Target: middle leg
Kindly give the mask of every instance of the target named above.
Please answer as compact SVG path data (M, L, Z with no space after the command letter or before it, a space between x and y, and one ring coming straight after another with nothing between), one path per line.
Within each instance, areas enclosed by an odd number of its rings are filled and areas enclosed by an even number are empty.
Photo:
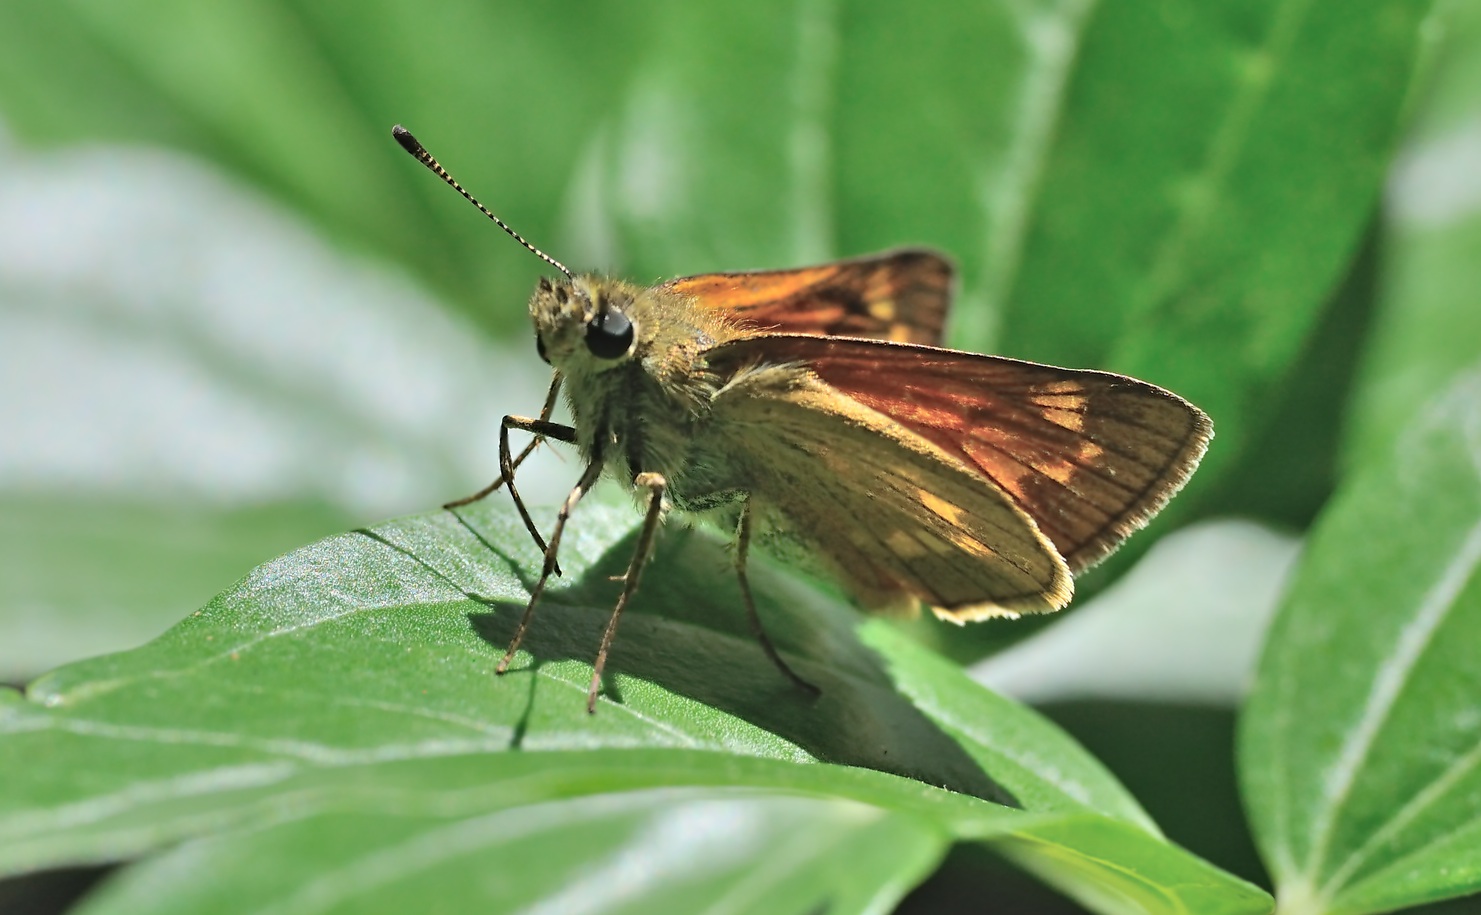
M741 510L737 529L736 570L748 621L752 631L767 656L778 669L798 687L815 696L821 693L820 688L803 678L792 669L782 657L767 634L756 609L748 578L746 566L752 530L752 502L748 496Z
M643 569L652 553L657 531L662 521L667 483L664 475L646 472L638 474L634 481L636 487L649 490L649 500L638 542L626 573L623 577L624 586L606 628L595 659L593 674L588 694L587 712L594 713L596 700L600 690L602 674L621 614L638 588Z

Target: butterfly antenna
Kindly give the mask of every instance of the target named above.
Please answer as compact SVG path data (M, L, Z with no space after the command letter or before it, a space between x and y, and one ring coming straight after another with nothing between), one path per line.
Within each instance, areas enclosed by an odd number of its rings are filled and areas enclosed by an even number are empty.
M524 247L571 279L575 279L573 274L562 264L530 243L484 206L463 188L417 140L412 134L400 125L395 125L392 131L393 137L403 148L449 185Z

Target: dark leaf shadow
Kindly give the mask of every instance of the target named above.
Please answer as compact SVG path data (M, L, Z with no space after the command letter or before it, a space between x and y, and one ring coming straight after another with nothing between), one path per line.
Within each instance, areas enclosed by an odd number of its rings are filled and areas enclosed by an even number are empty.
M795 744L820 760L884 771L1011 806L1019 806L1011 794L994 782L960 745L893 688L883 660L857 638L858 616L835 607L818 615L827 602L798 583L757 563L751 575L759 610L769 633L795 670L822 689L816 697L797 688L772 664L748 630L727 546L704 532L680 527L666 531L635 600L620 622L604 676L603 697L621 703L620 682L625 676L641 679L753 724ZM567 660L591 663L621 586L615 579L624 573L635 546L637 532L631 532L570 579L551 583L521 647L534 659L533 665L515 666L503 679L535 681L539 664ZM474 630L501 657L525 608L522 602L476 598L490 610L467 615ZM522 738L538 686L530 682L530 700L515 733ZM527 587L533 584L534 568L520 571ZM567 690L549 701L574 701Z

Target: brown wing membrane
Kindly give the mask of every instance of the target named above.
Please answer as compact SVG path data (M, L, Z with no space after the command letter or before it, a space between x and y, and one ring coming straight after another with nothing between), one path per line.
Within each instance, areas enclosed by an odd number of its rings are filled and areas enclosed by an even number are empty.
M716 427L732 434L723 444L732 463L743 468L754 510L774 542L798 542L865 605L883 609L929 605L954 622L1059 609L1070 600L1073 585L1066 565L1012 498L930 444L806 375L790 372L799 383L766 385L766 372L742 373L715 402Z
M1076 573L1102 559L1155 514L1192 474L1213 432L1208 417L1183 399L1161 388L1120 375L1068 369L949 350L868 341L788 335L771 335L734 342L711 351L721 362L807 365L825 384L902 425L982 475L1017 500Z
M676 279L660 287L693 297L701 306L719 310L758 330L817 335L840 335L934 345L940 345L952 284L952 266L944 258L926 250L904 250L876 256L790 270L709 274Z

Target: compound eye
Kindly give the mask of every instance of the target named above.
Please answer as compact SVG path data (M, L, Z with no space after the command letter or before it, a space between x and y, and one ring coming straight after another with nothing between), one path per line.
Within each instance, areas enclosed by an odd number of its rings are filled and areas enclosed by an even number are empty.
M634 337L634 329L632 323L622 312L615 309L605 309L586 325L585 342L590 352L595 356L602 359L616 359L625 355L631 347Z
M543 338L537 332L536 337L536 342L537 354L542 361L544 361L547 365L551 364Z

